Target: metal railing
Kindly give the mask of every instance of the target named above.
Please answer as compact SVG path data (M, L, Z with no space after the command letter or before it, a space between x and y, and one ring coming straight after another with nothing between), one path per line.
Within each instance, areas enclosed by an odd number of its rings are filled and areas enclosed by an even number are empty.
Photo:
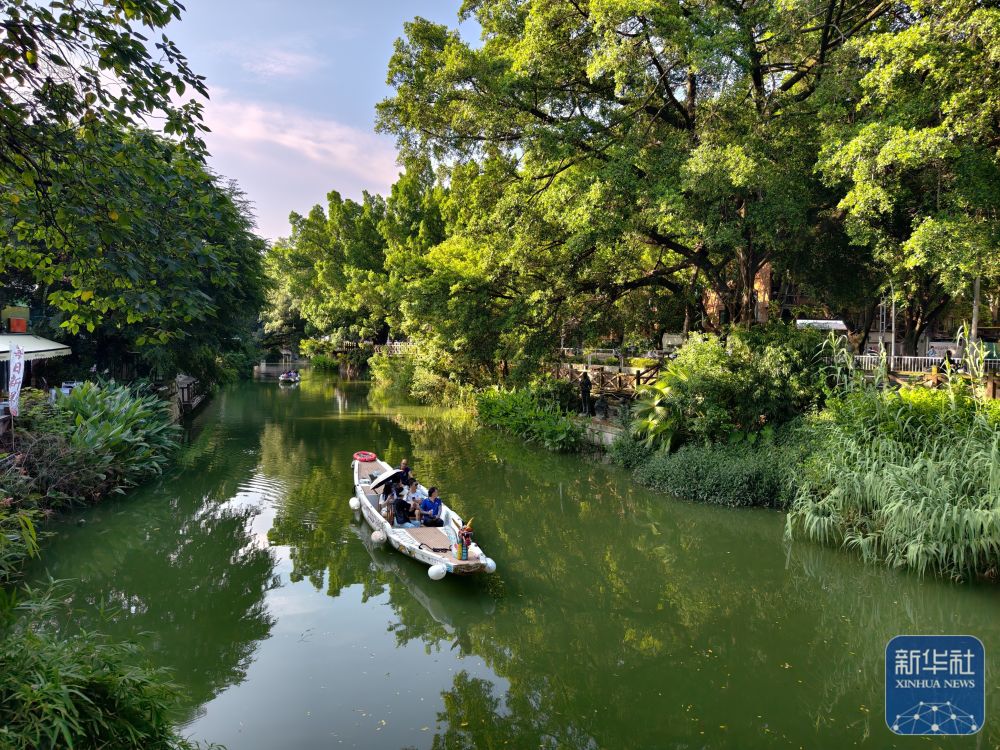
M890 372L920 372L945 371L945 358L938 356L933 357L923 356L902 356L890 357L886 356L884 361ZM882 356L875 354L855 355L855 365L858 369L868 372L877 370L882 365ZM1000 373L1000 359L986 359L984 363L984 372L989 373ZM967 368L962 360L951 358L951 368L956 371L963 371ZM832 363L831 359L827 358L827 363Z

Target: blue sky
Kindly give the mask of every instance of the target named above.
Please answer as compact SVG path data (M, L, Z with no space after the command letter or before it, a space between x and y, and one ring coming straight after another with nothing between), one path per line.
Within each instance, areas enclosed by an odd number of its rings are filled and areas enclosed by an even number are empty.
M288 235L288 212L305 212L334 189L349 197L359 198L362 190L385 193L398 172L393 138L374 133L375 104L391 93L384 79L394 40L402 34L403 23L417 15L455 27L461 0L294 0L282 4L271 0L186 0L187 12L166 30L198 73L207 76L211 99L206 105L206 122L213 132L206 137L214 170L237 180L255 205L259 234L270 239ZM470 24L462 25L462 35L476 37L479 31Z

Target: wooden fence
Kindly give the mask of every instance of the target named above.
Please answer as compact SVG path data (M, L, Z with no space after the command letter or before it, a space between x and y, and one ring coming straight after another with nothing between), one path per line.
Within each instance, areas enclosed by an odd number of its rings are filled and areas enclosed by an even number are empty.
M578 386L585 371L591 380L591 393L631 397L643 386L654 383L658 377L661 366L655 365L644 369L632 368L618 368L613 370L598 366L573 365L562 362L553 369L553 376Z

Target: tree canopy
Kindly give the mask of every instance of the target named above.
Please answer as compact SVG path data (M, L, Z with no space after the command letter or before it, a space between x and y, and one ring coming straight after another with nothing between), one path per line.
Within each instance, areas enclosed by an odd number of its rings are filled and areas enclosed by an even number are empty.
M996 285L997 51L998 8L973 0L901 3L831 0L697 4L583 0L469 0L461 11L483 28L480 43L465 41L457 30L419 18L408 23L389 63L388 80L395 92L378 106L378 127L396 136L407 168L386 202L387 215L409 217L398 225L381 224L377 244L385 247L381 298L394 301L383 314L393 330L452 350L469 370L541 354L562 338L655 341L662 331L750 323L759 315L762 272L847 324L862 342L881 297L895 292L903 313L908 351L932 322L969 291L974 275Z

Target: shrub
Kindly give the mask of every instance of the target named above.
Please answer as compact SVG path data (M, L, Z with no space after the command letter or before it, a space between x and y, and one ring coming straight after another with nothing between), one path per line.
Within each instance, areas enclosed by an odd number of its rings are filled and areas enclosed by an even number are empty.
M550 404L542 404L530 390L506 390L495 387L478 392L476 396L477 411L480 421L487 425L518 436L530 442L539 443L549 450L568 451L579 449L583 442L583 430L569 417Z
M311 358L310 362L313 369L323 371L335 371L339 370L339 361L333 357L322 354L317 354Z
M775 461L775 451L746 444L734 445L712 445L692 444L684 446L673 454L661 450L644 463L639 464L635 472L636 480L642 484L668 493L676 497L707 503L732 506L784 507L789 499L788 469L781 461Z
M543 375L532 381L529 388L539 403L551 405L563 412L569 412L578 409L580 405L578 389L568 381L556 378L550 375Z
M633 470L652 456L654 450L628 430L615 438L608 450L612 462L629 470Z
M769 333L765 331L733 331L726 342L715 336L693 337L681 347L675 359L669 363L656 383L643 389L636 403L634 428L650 445L672 447L687 441L725 442L735 435L747 435L785 423L817 402L821 392L821 376L815 360L818 349L808 354L805 346L818 339L786 333Z
M18 576L24 563L27 559L36 555L38 551L38 543L35 527L36 513L26 510L13 510L11 506L13 497L2 497L0 501L0 586L8 585Z
M642 368L648 368L658 364L659 360L654 358L644 357L633 357L627 360L627 365L631 367Z
M127 387L113 384L97 385L86 383L68 395L59 397L53 405L34 395L26 399L24 417L17 426L12 451L0 455L0 499L12 496L21 506L57 507L76 501L95 501L108 492L119 492L144 478L161 472L174 448L179 428L173 425L168 404L151 395L136 394Z
M0 632L0 746L14 750L57 747L174 750L195 747L175 733L172 713L178 694L163 672L143 665L135 645L110 643L103 637L85 632L67 637L54 633L49 623L55 612L54 598L34 596L14 607L6 600Z
M169 404L152 395L138 395L124 385L86 383L56 400L56 408L68 415L74 426L69 438L73 449L95 458L109 473L109 481L115 491L134 484L142 478L161 473L168 460L168 456L177 446L178 427L173 424Z
M384 352L380 352L373 355L368 362L373 382L378 388L404 395L409 395L413 382L416 363L412 357L406 356L391 356Z

